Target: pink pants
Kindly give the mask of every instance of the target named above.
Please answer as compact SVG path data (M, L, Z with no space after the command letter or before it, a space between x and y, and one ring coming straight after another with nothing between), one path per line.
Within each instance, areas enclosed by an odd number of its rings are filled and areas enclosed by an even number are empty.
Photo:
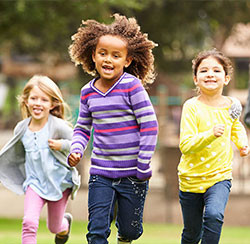
M68 221L63 217L65 212L69 196L71 192L71 189L68 189L63 192L63 196L60 200L56 201L49 201L42 198L29 187L28 188L25 195L24 206L24 212L22 232L22 244L37 244L36 236L37 238L37 230L39 225L39 221L40 215L43 207L47 202L48 212L48 216L47 225L49 230L53 233L57 233L68 230Z

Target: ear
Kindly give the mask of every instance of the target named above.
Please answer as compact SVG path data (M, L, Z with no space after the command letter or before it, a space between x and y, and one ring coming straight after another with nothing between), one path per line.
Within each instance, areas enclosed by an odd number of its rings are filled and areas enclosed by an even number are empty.
M226 74L225 79L224 85L228 85L231 79L231 78L228 74L227 76Z
M51 103L50 111L54 109L57 105L54 100L54 103L52 100Z
M197 78L194 74L193 78L194 84L197 85Z
M54 109L56 106L57 105L52 105L50 109L50 111Z
M131 56L128 56L126 59L125 68L128 68L131 63L133 59Z
M92 59L95 64L95 52L93 50L92 55Z

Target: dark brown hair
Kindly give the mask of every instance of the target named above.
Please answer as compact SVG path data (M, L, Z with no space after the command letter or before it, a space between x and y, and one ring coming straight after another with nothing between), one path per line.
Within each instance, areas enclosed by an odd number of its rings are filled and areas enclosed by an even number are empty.
M84 71L92 75L96 75L95 64L92 59L92 55L96 48L100 36L109 35L117 36L127 42L128 56L132 58L132 63L126 68L123 70L141 79L143 85L153 82L155 77L154 62L154 57L151 50L157 45L153 41L149 40L147 34L143 34L135 18L127 18L118 14L114 14L115 21L109 25L108 25L92 20L82 21L82 25L78 29L77 33L72 36L73 43L69 47L69 53L72 61L77 65L81 65Z
M209 57L213 57L214 58L222 65L226 75L232 75L233 73L233 68L231 60L227 57L221 52L214 48L214 49L203 51L199 53L198 54L192 61L192 63L193 75L196 76L197 72L199 66L202 61L203 60Z

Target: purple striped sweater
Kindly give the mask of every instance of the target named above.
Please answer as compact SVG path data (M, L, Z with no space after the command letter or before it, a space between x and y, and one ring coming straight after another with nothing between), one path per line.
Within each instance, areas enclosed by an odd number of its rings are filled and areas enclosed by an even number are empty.
M81 93L80 106L78 119L74 129L74 133L71 148L71 152L77 152L83 154L89 140L93 126L93 148L91 158L90 174L96 174L111 178L118 178L131 176L135 176L140 179L144 179L152 175L152 171L150 165L151 158L154 152L157 140L158 126L156 116L148 95L138 78L125 72L116 83L104 94L94 86L95 79L92 80L82 88Z

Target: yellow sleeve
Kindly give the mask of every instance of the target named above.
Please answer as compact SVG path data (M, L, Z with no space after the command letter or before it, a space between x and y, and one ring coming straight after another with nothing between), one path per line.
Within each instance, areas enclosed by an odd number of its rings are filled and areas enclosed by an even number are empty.
M248 140L246 131L243 125L239 120L240 119L236 119L233 124L232 126L231 133L231 139L239 150L240 149L243 147L248 145Z
M199 131L198 122L197 108L195 107L193 103L187 102L189 103L186 102L183 107L181 120L180 131L180 142L179 147L182 153L185 154L198 152L208 145L218 137L215 137L213 133L213 129L210 129L206 131Z

